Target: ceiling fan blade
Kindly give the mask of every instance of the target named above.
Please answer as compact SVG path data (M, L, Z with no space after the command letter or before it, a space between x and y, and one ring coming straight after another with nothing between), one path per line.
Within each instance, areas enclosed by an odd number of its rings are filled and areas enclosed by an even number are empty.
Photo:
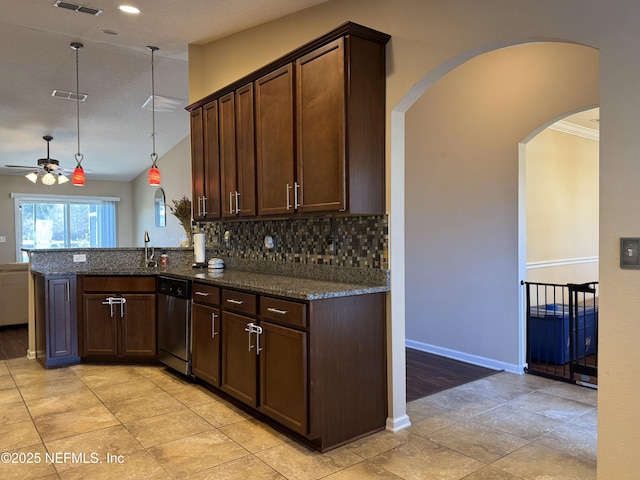
M4 167L9 168L14 168L27 169L31 170L39 168L38 166L33 166L15 165L4 165Z
M74 172L75 168L69 168L61 167L57 167L56 170L63 173L67 174L71 174ZM92 173L94 172L90 169L85 168L83 167L84 172L87 173Z

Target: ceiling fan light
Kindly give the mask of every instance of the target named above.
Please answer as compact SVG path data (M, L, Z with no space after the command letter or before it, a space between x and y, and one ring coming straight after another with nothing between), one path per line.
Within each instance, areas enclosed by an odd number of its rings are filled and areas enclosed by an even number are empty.
M84 186L85 182L85 174L84 170L81 166L77 166L74 170L73 174L72 175L72 184L75 186Z
M37 183L38 176L37 172L31 172L27 174L26 173L25 178L26 178L33 183Z
M161 177L160 171L157 167L153 166L149 169L148 176L148 181L150 186L156 186L160 185Z
M42 177L42 183L45 185L50 186L54 184L55 184L56 180L53 174L52 174L48 172Z
M58 174L57 177L57 183L59 184L63 184L69 182L69 178L62 174Z

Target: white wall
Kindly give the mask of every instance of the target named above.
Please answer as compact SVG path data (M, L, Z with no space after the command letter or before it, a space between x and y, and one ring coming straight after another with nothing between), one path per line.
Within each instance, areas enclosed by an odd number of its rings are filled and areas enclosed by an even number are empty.
M166 227L155 227L154 204L154 196L157 187L148 186L148 170L144 170L132 183L133 207L136 213L133 222L133 242L135 246L144 246L144 230L148 231L151 243L155 248L162 247L180 247L180 240L185 234L184 230L167 206ZM190 137L186 137L158 160L157 164L161 172L161 187L164 191L167 205L173 200L178 200L184 195L191 199L191 162Z
M547 283L584 283L598 280L598 274L599 176L599 146L598 141L547 128L527 143L525 149L526 161L527 259L527 281Z
M397 174L409 179L415 175L411 168L405 168L405 111L444 74L473 57L500 47L544 40L562 40L586 45L599 49L599 72L588 69L581 77L581 87L599 85L601 116L600 145L600 289L598 477L605 480L631 479L637 477L637 447L640 443L640 430L634 421L640 401L640 385L628 380L637 360L637 339L640 335L637 313L640 309L640 271L619 269L619 237L640 235L640 211L633 196L640 188L637 119L640 115L640 104L636 100L640 80L639 3L631 0L604 2L597 0L482 0L450 0L446 2L431 0L331 0L318 6L239 33L208 45L190 47L190 99L195 100L333 28L349 19L393 35L387 50L387 186ZM388 189L391 232L392 303L404 303L403 281L393 283L393 269L402 271L405 265L405 232L394 227L411 222L402 208L404 194L401 188ZM498 240L505 245L507 259L497 258L502 273L508 270L509 279L501 280L505 297L512 295L511 285L518 280L516 253L510 251L517 229L517 214L514 210L507 226L501 225L505 218L498 215L479 232L485 244L491 232L510 230L507 236ZM391 365L388 374L394 402L389 403L392 416L404 408L396 402L403 394L404 354L394 337L404 332L405 318L399 315L390 318ZM570 110L552 112L547 101L526 110L520 109L512 115L522 137L512 134L516 143L545 122ZM517 178L514 166L495 174L516 183L503 193L505 199L516 202ZM472 257L464 267L470 278L486 274L485 258ZM580 92L568 91L564 101L580 106ZM486 162L501 169L505 157ZM540 69L535 76L553 79L552 75ZM501 338L483 338L482 342L500 343ZM525 112L532 117L524 124L519 120ZM488 198L499 199L500 193L489 192ZM507 207L496 205L496 211L503 214ZM485 118L490 122L494 120L489 109ZM510 358L514 352L504 351Z
M129 247L134 246L132 236L132 205L131 182L93 181L88 174L87 179L84 187L75 187L69 182L65 184L48 187L41 184L34 184L25 179L23 175L0 175L0 226L0 235L7 238L7 243L0 243L0 262L16 262L15 220L14 200L10 198L11 193L29 193L91 196L99 196L120 197L120 201L117 206L117 242L119 247Z

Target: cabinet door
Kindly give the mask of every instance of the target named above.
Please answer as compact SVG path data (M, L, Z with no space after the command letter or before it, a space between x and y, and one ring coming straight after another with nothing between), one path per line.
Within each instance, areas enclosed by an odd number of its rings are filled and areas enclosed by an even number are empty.
M295 192L294 177L293 98L293 65L289 64L255 81L256 135L257 179L258 201L258 215L291 213L295 210L294 201Z
M235 216L235 194L237 190L236 155L235 109L235 94L232 92L219 99L219 143L220 165L221 199L221 212L223 217Z
M47 333L47 365L59 365L63 359L77 360L77 338L76 303L76 293L75 277L54 277L47 279L47 294L48 316L46 327Z
M203 220L205 216L203 208L203 203L205 196L205 175L204 152L203 119L203 112L202 108L198 108L190 113L191 147L192 186L192 214L195 220Z
M125 356L141 356L152 357L157 354L156 325L156 309L155 294L124 294L123 296L126 300L123 310L125 314L120 318L121 323L118 354ZM121 312L120 305L115 306L118 316Z
M220 330L221 322L219 309L193 303L192 308L193 334L192 355L192 369L195 376L200 378L212 385L218 387L220 386Z
M297 179L301 186L299 211L309 212L316 211L343 211L346 207L346 165L345 124L346 114L345 94L344 39L338 39L296 60Z
M222 333L221 389L246 404L253 407L257 407L257 369L256 346L256 335L248 333L245 329L249 323L257 320L225 311L222 315L221 335Z
M261 351L259 356L260 366L260 410L280 423L302 434L306 434L308 430L307 359L307 332L284 327L266 322L262 322Z
M252 83L238 89L236 93L236 150L238 199L236 207L240 216L255 216L256 212L255 157L254 104L253 85Z
M119 316L119 311L113 306L103 304L107 297L116 295L102 294L83 294L83 356L117 356L117 323Z
M205 200L203 201L206 219L215 219L220 218L220 177L219 154L218 123L218 101L214 100L203 107L204 111L204 189Z

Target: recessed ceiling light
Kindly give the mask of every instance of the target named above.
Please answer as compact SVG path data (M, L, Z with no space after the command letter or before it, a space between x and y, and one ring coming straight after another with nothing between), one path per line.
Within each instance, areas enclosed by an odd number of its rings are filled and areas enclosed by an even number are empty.
M133 6L129 5L121 5L117 8L122 11L126 13L135 14L139 14L140 12L141 11L137 8Z

